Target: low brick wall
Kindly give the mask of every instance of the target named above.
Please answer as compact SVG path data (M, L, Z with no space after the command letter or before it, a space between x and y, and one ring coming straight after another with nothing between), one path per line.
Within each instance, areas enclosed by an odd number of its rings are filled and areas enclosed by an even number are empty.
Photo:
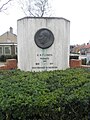
M82 61L77 59L72 59L69 61L70 67L71 68L77 68L81 67L82 63Z
M16 69L17 67L17 63L16 59L7 59L5 64L0 66L0 70L5 70Z
M81 68L90 68L90 65L81 65Z
M82 60L74 59L72 59L68 62L70 62L70 68L90 68L90 65L82 65Z
M7 59L5 64L4 65L0 65L0 70L4 70L17 69L17 63L16 59ZM82 65L82 61L77 59L72 59L68 62L70 63L70 68L90 68L90 65Z

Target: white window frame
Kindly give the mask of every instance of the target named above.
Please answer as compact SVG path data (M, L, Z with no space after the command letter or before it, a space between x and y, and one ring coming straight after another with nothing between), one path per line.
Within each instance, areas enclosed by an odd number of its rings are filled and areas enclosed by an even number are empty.
M0 55L3 55L3 46L0 46L1 49L2 47L2 53L0 53Z
M17 46L15 46L15 55L17 55Z
M11 46L4 46L4 55L11 55ZM6 47L9 47L10 53L6 53L5 50Z

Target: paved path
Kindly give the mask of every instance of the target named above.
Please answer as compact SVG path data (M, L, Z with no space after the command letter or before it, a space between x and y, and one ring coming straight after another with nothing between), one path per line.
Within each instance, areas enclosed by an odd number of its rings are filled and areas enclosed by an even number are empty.
M0 65L4 65L6 63L4 62L0 62Z

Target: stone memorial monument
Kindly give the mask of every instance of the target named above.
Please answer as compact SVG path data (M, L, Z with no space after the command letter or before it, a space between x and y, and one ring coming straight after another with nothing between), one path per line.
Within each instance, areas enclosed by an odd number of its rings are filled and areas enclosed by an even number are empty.
M70 21L67 20L63 18L49 17L36 18L30 17L24 17L26 18L19 19L17 23L17 27L18 31L17 33L18 49L18 68L25 71L34 71L36 72L41 71L60 70L65 69L69 67L69 50L70 32Z

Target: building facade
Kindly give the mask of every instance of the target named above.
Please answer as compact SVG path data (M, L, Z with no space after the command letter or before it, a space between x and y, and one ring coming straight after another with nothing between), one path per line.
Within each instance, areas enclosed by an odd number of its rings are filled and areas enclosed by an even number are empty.
M11 27L9 28L11 29L0 36L0 56L3 55L17 55L17 35L13 33L13 28Z

